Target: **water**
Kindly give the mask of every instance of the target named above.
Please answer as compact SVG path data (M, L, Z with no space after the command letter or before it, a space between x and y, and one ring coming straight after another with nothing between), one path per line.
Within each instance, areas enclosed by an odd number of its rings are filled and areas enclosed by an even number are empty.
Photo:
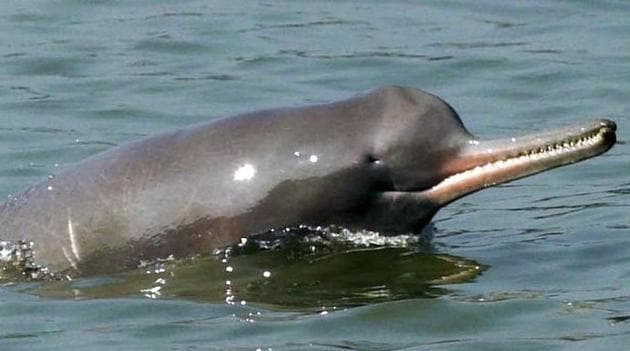
M459 112L469 129L480 137L519 134L594 116L608 116L618 122L620 143L606 155L575 166L567 167L469 196L443 209L436 218L433 244L437 252L477 262L486 268L479 276L460 284L437 286L432 298L414 298L332 310L325 314L250 304L244 306L182 298L156 299L132 296L101 299L59 299L26 293L27 286L0 287L0 349L169 349L316 350L339 349L375 350L564 349L623 349L630 339L630 200L630 157L626 137L630 123L630 39L629 3L624 2L532 1L523 4L488 0L471 2L345 1L230 2L226 1L6 2L0 16L0 195L15 192L83 158L128 140L220 116L267 107L337 100L387 83L423 88L447 99Z

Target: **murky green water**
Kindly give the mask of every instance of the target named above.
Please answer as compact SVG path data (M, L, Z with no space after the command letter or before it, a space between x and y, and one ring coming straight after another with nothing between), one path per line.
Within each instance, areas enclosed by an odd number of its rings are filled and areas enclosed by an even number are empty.
M267 107L331 101L389 83L423 88L445 98L457 109L470 130L479 136L514 135L597 116L608 116L618 122L620 143L605 156L469 196L443 209L436 218L432 252L401 259L395 251L369 252L330 258L327 263L349 269L335 271L325 264L312 273L307 266L292 270L263 255L234 263L235 272L251 269L244 282L269 268L275 288L291 280L297 270L304 279L346 276L372 288L376 281L418 292L395 301L361 300L366 305L351 308L328 306L326 315L303 309L310 289L298 290L284 301L266 299L272 304L224 304L226 288L193 279L212 269L188 263L175 266L187 279L163 289L165 295L148 297L160 274L144 275L137 285L114 284L124 297L88 299L100 286L120 282L103 276L62 289L78 299L33 295L31 284L0 287L0 350L124 349L361 350L625 349L630 336L630 156L626 137L630 123L630 4L623 1L541 1L521 3L496 1L463 2L297 1L240 2L216 1L4 2L0 14L0 195L15 192L81 159L124 141L216 117ZM455 265L444 257L485 267L478 273L444 286L426 267L450 273ZM269 290L235 281L234 297L246 299L264 294L282 300L277 290ZM357 266L392 261L391 272L374 269L356 279ZM318 286L337 299L341 283ZM365 296L377 296L383 289L368 289ZM203 290L219 300L200 299Z

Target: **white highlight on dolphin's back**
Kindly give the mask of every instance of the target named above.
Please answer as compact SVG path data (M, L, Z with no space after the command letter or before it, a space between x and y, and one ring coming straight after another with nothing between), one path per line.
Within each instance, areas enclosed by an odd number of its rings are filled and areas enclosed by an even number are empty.
M244 164L235 171L233 179L236 181L243 181L250 180L255 176L256 172L256 170L253 165L249 164Z
M71 218L68 218L68 231L71 247L72 254L73 254L75 258L79 261L81 260L80 256L79 249L74 231L73 224Z

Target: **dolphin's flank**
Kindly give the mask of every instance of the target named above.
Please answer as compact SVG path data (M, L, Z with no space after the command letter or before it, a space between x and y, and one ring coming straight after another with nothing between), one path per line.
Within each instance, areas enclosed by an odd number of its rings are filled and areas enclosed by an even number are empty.
M34 263L71 276L114 272L137 267L140 262L168 256L185 257L232 244L249 235L284 227L338 225L346 228L379 231L383 234L420 232L441 207L465 195L483 188L586 159L603 153L615 143L615 123L603 119L532 135L481 141L469 133L452 107L438 97L416 89L390 86L342 101L305 107L272 109L212 121L121 145L83 161L7 200L0 208L0 240L17 243L21 240L33 243Z

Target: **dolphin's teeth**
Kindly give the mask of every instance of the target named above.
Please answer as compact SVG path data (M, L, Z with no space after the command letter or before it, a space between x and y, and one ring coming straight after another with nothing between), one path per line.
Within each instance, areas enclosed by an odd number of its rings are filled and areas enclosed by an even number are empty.
M601 142L603 137L603 132L600 131L580 138L563 140L558 142L524 151L518 153L505 159L501 159L481 165L477 166L473 168L450 176L434 187L442 186L454 183L471 178L477 177L491 172L496 169L504 169L510 167L519 163L542 160L549 158L563 157L564 153L575 152L579 150L588 148ZM493 183L489 183L484 186L491 186Z

